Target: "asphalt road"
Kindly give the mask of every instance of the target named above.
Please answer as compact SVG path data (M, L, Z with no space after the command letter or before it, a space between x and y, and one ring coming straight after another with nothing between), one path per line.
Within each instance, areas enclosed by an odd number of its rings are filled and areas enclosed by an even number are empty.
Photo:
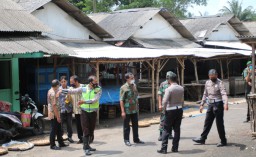
M217 149L216 145L219 141L219 139L215 122L214 124L205 145L198 145L193 142L191 138L197 137L201 134L205 117L205 114L194 117L183 119L181 127L181 137L179 151L178 153L171 153L171 144L168 148L168 154L166 155L159 154L155 151L161 147L161 142L157 141L158 135L158 125L152 125L146 128L140 128L139 131L140 139L146 142L144 145L134 144L130 147L125 146L123 142L122 125L121 120L115 120L112 125L104 124L105 127L98 128L95 132L95 142L90 145L98 150L91 156L100 157L98 156L123 157L147 157L166 156L179 157L181 156L198 157L249 157L256 156L256 140L250 135L250 123L244 123L246 112L246 106L245 102L240 104L234 104L230 105L230 110L225 112L224 118L227 138L228 142L228 146ZM80 157L84 156L81 144L70 144L70 146L57 151L50 150L49 146L39 147L35 147L29 151L19 152L10 152L3 157ZM75 133L74 139L77 140ZM169 139L170 145L172 140ZM131 135L131 143L132 141L132 133Z

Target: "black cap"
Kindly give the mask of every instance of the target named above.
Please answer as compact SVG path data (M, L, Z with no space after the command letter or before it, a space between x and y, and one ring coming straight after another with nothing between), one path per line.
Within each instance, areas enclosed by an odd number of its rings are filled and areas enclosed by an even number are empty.
M55 80L52 80L51 86L54 87L58 86L60 84L58 80L57 79L53 79Z
M208 75L214 75L218 74L216 70L214 69L210 69L208 73Z

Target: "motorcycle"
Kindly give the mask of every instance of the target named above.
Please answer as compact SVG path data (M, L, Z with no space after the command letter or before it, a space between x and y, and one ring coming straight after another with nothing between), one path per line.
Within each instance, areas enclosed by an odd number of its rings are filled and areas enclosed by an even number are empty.
M21 113L17 112L0 112L0 143L3 143L18 135L28 131L32 133L34 135L38 135L43 134L44 128L45 130L45 125L43 119L43 114L39 113L34 101L27 94L24 96L22 96L21 101ZM30 117L30 126L28 127L24 127L22 121L22 114L24 114L24 113L32 115Z

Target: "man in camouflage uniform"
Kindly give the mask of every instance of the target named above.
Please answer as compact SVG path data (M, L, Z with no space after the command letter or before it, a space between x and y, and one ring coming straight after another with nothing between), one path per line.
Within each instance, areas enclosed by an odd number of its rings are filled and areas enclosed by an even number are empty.
M134 143L143 144L145 143L139 139L138 130L138 92L135 84L134 75L131 73L126 73L125 76L126 82L120 89L120 99L121 115L124 121L123 125L124 137L124 142L126 146L131 146L130 140L129 139L130 131L130 127L129 123L130 121L132 122L133 138Z
M162 104L162 100L164 96L165 92L165 90L171 85L167 82L169 81L166 80L165 81L161 83L159 88L158 95L158 100L159 108L163 108ZM160 127L159 125L160 134L158 140L158 141L162 141L162 134L164 123L165 116L163 111L161 112L160 121ZM173 138L172 133L172 127L170 131L169 139L172 139ZM167 79L168 79L171 73L170 71L166 73L166 79Z
M217 147L227 146L227 140L225 136L224 119L223 121L224 114L223 110L228 110L228 99L227 95L226 90L223 83L220 79L217 78L217 72L215 69L211 69L208 74L209 74L209 79L205 84L205 88L202 100L200 107L200 112L202 113L204 103L205 103L207 99L208 103L208 107L205 120L203 132L202 131L201 137L193 139L194 142L202 144L205 144L205 140L206 140L212 126L214 120L216 117L216 122L217 128L221 142L217 144Z

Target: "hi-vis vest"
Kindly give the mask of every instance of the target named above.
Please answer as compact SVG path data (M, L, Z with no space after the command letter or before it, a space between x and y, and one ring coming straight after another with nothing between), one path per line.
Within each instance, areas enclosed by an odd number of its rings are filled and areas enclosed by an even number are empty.
M88 85L84 88L86 88L86 92L82 92L82 94L83 100L87 101L93 99L94 99L97 94L101 89L102 88L98 87L94 89L90 90L89 86ZM83 111L89 112L93 112L98 110L99 106L99 99L98 101L92 104L83 104L80 106Z

